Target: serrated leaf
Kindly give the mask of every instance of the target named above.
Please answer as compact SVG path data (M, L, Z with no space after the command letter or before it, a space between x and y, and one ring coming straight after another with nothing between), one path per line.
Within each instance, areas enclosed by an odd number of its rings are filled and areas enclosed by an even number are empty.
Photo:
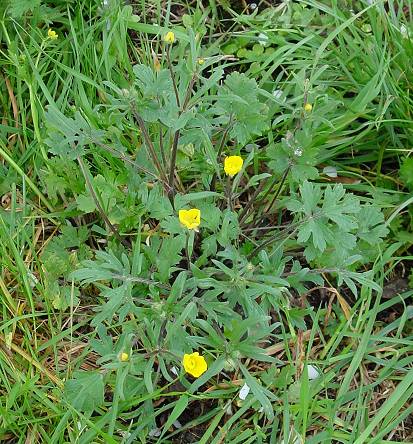
M104 400L104 388L103 375L96 372L76 372L73 379L68 380L65 384L64 393L69 403L76 409L82 412L91 412L102 405Z
M79 112L75 113L74 118L67 117L63 114L54 106L50 106L45 114L46 120L46 124L48 132L48 138L44 141L49 147L49 151L53 154L58 155L73 160L81 156L85 153L84 146L103 139L104 132L93 128Z
M23 16L28 12L33 10L40 6L40 0L13 0L9 3L11 3L10 10L10 15L14 18L20 19Z
M251 139L253 135L261 135L263 131L269 127L268 116L268 107L258 99L259 89L255 80L248 78L245 74L237 72L233 72L226 77L224 85L219 91L216 104L211 111L216 115L220 115L228 121L228 110L231 110L232 118L232 125L230 129L230 135L240 143L245 144Z
M90 213L95 211L96 209L96 205L94 199L89 195L83 194L76 197L77 208L84 213Z

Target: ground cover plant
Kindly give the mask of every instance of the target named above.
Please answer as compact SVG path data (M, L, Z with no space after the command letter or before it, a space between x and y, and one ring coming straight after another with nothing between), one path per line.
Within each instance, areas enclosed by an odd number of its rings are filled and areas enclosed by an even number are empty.
M413 222L412 97L413 7L410 1L257 2L225 1L17 0L1 3L0 246L0 442L32 443L372 443L413 442L412 228Z

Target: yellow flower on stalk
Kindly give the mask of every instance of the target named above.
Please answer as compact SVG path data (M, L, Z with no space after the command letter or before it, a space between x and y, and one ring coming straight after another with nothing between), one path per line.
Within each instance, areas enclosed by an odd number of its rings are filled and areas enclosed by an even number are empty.
M52 29L48 29L47 34L48 38L50 38L52 40L56 40L58 38L58 34L53 30Z
M243 161L242 157L238 156L230 156L225 158L224 163L224 169L225 173L231 177L235 175L241 170L243 165Z
M310 103L306 103L304 106L304 110L307 112L311 112L313 107L312 106Z
M201 357L198 352L195 352L191 354L184 354L183 361L183 366L186 372L193 376L197 378L201 376L207 369L207 364L205 359L202 355Z
M173 44L175 40L175 34L171 31L170 31L166 33L163 38L164 42L168 44Z
M178 214L180 223L190 230L196 229L200 224L201 220L200 221L201 214L200 210L196 208L192 209L186 210L183 209L181 211L180 209Z
M129 354L125 352L122 352L119 357L120 361L123 362L127 362L129 359Z

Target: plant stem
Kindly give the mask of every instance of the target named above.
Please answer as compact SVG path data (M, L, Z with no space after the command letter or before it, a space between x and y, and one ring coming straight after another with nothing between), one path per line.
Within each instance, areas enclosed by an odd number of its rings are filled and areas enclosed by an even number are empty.
M278 197L282 189L289 172L291 168L290 164L284 172L281 180L277 190L270 203L266 211L269 212L272 207L274 203Z
M221 155L227 136L232 125L232 115L230 119L230 120L224 132L219 145L217 156L218 162L220 159ZM214 174L212 178L210 187L210 191L215 191L216 179L217 176L215 171Z
M107 225L115 236L125 247L129 248L130 246L129 242L128 242L121 237L118 231L114 225L110 221L99 201L98 197L94 189L89 176L89 173L81 157L78 157L77 160L81 169L83 175L88 189L97 208L101 216Z
M249 261L257 255L259 251L260 251L267 246L276 241L283 238L283 235L291 230L291 227L288 227L275 235L271 237L258 246L249 254L247 258ZM296 227L292 232L291 234L295 232L297 229Z
M189 240L190 234L188 230L186 238L186 244L185 249L187 261L187 269L190 270L191 258L189 254Z
M232 211L233 211L232 192L232 186L231 177L229 176L227 177L226 186L227 204L229 210Z
M172 194L173 198L175 194L174 187L174 180L175 168L177 153L178 144L179 140L180 132L181 131L177 130L174 135L174 138L172 148L170 167L168 183L169 186Z
M166 50L166 56L168 68L169 69L173 85L174 93L175 93L176 101L178 108L180 108L180 102L179 95L176 83L172 65L170 58L170 47L168 46Z
M265 211L265 213L268 213L272 207L274 203L278 197L281 191L289 172L291 168L291 165L289 165L284 172L276 192L271 201L269 205ZM257 220L257 222L253 221L252 227L254 226L258 226L262 221L264 219L261 214ZM270 190L272 187L271 185ZM266 195L268 194L267 192Z
M158 176L152 172L141 166L137 164L136 160L134 160L130 157L112 147L97 140L91 139L91 142L96 145L108 152L119 159L133 166L137 169L148 175L161 182L167 187L167 183Z
M264 187L266 182L264 179L255 190L253 194L249 199L249 200L241 212L239 216L239 223L241 224L248 214L247 214L249 209L253 204L255 200Z
M162 167L157 156L156 151L148 132L144 121L137 111L134 103L132 109L134 116L138 123L140 129L143 135L151 157L154 164L162 180L167 184L167 179Z
M170 190L171 203L173 204L173 198L175 194L174 183L174 179L176 162L177 152L180 134L180 130L177 130L174 135L174 138L172 148L170 166L168 183ZM179 112L179 116L184 112L189 102L191 94L197 75L196 71L192 77L187 89L186 94L183 105ZM179 107L179 98L177 90L173 71L169 56L169 47L166 53L167 53L167 60L173 83L178 107Z
M194 73L191 79L189 86L188 86L184 101L182 108L182 111L184 111L187 107L190 99L194 84L197 78L197 72L194 72Z

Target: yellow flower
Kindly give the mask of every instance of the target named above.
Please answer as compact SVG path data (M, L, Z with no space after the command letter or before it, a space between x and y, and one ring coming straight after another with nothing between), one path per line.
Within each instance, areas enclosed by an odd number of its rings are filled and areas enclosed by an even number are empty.
M193 376L197 378L201 376L207 369L207 364L204 357L200 356L198 352L195 352L191 354L184 354L183 361L183 365L186 372Z
M235 175L242 169L243 163L243 159L239 156L230 156L225 158L224 163L224 170L227 175L231 176L231 177Z
M198 62L199 65L203 65L205 63L205 59L201 58L200 59L199 57Z
M125 352L122 352L119 357L120 361L123 362L127 362L129 359L129 354Z
M200 221L201 213L199 209L193 208L195 209L185 210L179 210L179 219L180 223L189 229L191 229L189 230L195 229L200 225Z
M164 42L168 44L173 44L175 40L175 34L171 31L170 31L166 33L163 38Z
M304 110L307 112L311 112L313 107L312 106L310 103L306 103L304 106Z
M48 29L47 34L49 39L50 38L52 40L56 40L58 38L58 34L53 30L52 29Z

